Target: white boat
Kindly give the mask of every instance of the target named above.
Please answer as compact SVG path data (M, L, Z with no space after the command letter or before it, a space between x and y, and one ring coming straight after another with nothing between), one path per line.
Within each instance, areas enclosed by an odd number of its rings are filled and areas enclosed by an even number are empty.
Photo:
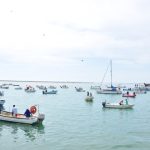
M17 90L22 90L22 87L18 86L13 89Z
M90 89L92 89L96 90L102 88L99 86L91 86Z
M92 102L94 98L93 96L87 96L85 99L85 101L90 102Z
M122 94L122 90L121 92L120 88L116 87L115 88L112 84L112 61L110 61L111 72L110 70L111 74L111 86L104 89L101 89L101 88L97 90L97 94ZM109 67L108 65L105 75L104 73L104 76L102 81L101 84L102 85L104 79Z
M63 89L67 89L70 88L66 85L63 85L61 86L59 87Z
M129 109L133 108L134 105L128 104L121 104L121 105L118 103L110 103L102 102L103 109L104 108L110 108L123 109Z
M44 121L45 115L43 114L39 114L36 116L33 115L32 117L28 117L28 118L22 114L17 114L17 116L16 117L12 116L12 113L10 112L5 111L1 111L0 116L0 121L4 121L18 123L26 124L30 124L30 125L38 123L42 123L43 119Z
M28 86L25 88L25 92L31 93L36 92L35 88L30 86Z
M56 89L58 87L51 85L47 88L52 89Z
M86 91L82 89L84 88L78 87L80 88L75 87L76 91L79 92L84 92Z
M122 94L122 91L118 90L120 89L114 89L113 91L113 88L108 88L106 89L101 89L97 90L97 94Z

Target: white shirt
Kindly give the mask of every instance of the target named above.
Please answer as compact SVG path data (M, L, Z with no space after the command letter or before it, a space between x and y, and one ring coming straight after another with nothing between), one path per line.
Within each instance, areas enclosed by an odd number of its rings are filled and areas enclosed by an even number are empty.
M16 115L17 113L17 108L15 107L13 107L12 110L13 115Z

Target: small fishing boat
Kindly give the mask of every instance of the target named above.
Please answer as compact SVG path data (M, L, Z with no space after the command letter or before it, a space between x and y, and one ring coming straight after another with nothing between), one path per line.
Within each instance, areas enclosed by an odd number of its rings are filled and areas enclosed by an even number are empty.
M57 90L48 91L46 90L41 93L46 94L57 94Z
M52 89L56 89L58 87L51 85L47 88Z
M150 87L150 83L144 83L145 87Z
M101 89L97 90L97 94L122 94L122 91L118 90L120 89L114 88L108 88L106 89Z
M79 92L84 92L86 91L82 89L84 88L78 87L80 88L75 87L76 91Z
M16 116L12 116L12 112L5 111L1 111L0 116L0 121L3 121L17 123L27 124L34 125L32 124L42 123L45 118L45 115L44 114L40 114L39 111L36 115L37 108L34 106L33 105L30 109L30 110L32 114L32 115L31 117L27 117L23 114L16 114Z
M13 89L17 90L22 90L22 87L18 86Z
M134 105L128 104L112 103L102 102L103 109L104 108L108 108L121 109L129 109L133 108Z
M6 100L0 100L0 105L4 105L5 101Z
M85 101L89 102L93 102L94 97L92 96L86 96Z
M30 86L28 86L25 88L25 92L31 93L36 92L35 88Z
M0 96L4 96L4 92L2 91L0 91Z
M63 89L67 89L70 88L66 85L63 85L61 86L59 87Z
M135 98L136 96L135 92L132 94L131 95L128 91L127 93L125 93L121 96L124 97L128 97Z

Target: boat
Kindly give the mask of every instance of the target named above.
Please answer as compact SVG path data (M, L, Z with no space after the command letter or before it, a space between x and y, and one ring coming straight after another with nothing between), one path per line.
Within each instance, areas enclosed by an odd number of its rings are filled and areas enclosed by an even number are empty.
M28 86L25 88L25 92L31 93L36 92L35 88L30 86Z
M2 91L0 91L0 96L4 96L4 92Z
M18 86L13 89L17 90L22 90L22 87Z
M150 87L150 83L144 83L145 87Z
M122 90L121 92L120 88L116 87L113 86L112 81L112 61L110 61L110 65L111 71L110 70L111 74L111 86L108 87L104 89L101 88L97 90L97 94L122 94ZM102 86L103 81L108 70L109 66L108 66L105 74L104 75L103 79L101 83Z
M67 89L70 88L66 85L63 85L61 86L59 87L63 89Z
M95 90L100 89L100 86L92 86L89 88Z
M122 93L122 97L128 97L135 98L136 96L135 92L131 94L128 92L123 94Z
M34 114L37 112L35 111L33 112L36 112L31 114L33 115L31 117L27 117L23 114L17 114L16 116L12 116L12 112L5 111L1 111L0 116L0 121L12 122L15 123L28 124L32 125L35 124L42 123L45 118L45 115L43 114L39 114L41 113ZM35 108L37 107L33 106L30 108L34 109L33 108L36 110Z
M129 109L133 108L134 105L129 104L125 104L113 103L102 102L103 109L104 108L108 108L121 109Z
M75 87L76 91L79 92L84 92L86 91L82 89L84 88L78 87L80 88Z
M4 105L5 101L6 100L0 100L0 105Z
M46 90L41 93L46 94L57 94L57 90L53 90L49 91Z
M85 101L89 102L93 102L94 97L92 96L86 96Z
M56 89L58 87L51 85L47 88L52 89Z
M87 91L87 95L85 99L85 101L89 102L93 102L94 97L93 97L91 92Z

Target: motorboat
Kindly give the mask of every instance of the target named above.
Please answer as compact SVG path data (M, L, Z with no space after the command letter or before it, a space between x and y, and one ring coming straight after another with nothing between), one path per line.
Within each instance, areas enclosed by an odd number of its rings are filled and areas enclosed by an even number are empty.
M104 108L108 108L121 109L129 109L133 108L134 105L128 104L112 103L102 102L103 109Z
M52 89L56 89L58 87L51 85L47 88Z
M70 88L66 85L63 85L61 86L59 87L63 89L67 89Z
M35 88L30 86L28 86L25 88L25 92L31 93L36 92Z
M32 106L30 109L31 113L32 113L31 117L27 117L23 114L17 114L14 116L13 117L12 112L5 111L1 111L0 114L0 121L3 121L17 123L27 124L34 125L32 124L42 123L45 118L45 115L44 114L40 114L37 110L36 106Z
M86 91L82 89L84 88L78 87L80 88L75 87L76 91L79 92L84 92Z
M131 94L128 92L123 94L122 93L122 97L128 97L135 98L136 96L135 92Z
M33 114L33 116L28 118L25 116L23 115L25 114L17 114L17 116L12 116L12 113L10 112L5 111L1 111L0 116L0 121L4 121L18 123L29 124L33 125L32 124L40 123L44 120L45 116L44 114L39 114L38 116L34 116Z
M0 91L0 96L4 96L4 92L2 91Z
M93 102L94 97L92 96L86 96L85 101L89 102Z
M22 90L22 87L18 86L13 89L17 90Z
M49 91L46 90L41 93L46 94L57 94L57 90L53 90Z
M5 101L6 100L0 100L0 105L4 105Z
M97 90L97 94L122 94L122 91L119 89L111 87L112 88L101 89Z

